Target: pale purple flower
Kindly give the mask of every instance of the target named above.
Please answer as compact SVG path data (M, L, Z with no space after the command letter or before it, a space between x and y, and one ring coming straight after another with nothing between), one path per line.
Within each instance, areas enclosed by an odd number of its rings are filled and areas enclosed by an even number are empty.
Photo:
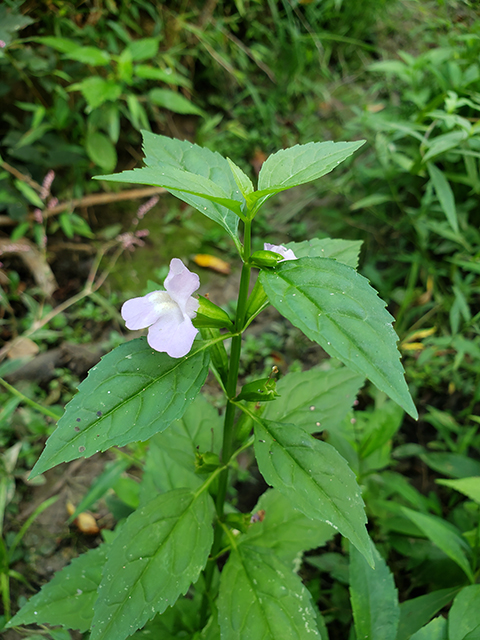
M180 259L174 258L170 264L170 270L164 282L165 291L155 291L142 297L137 297L125 302L121 309L121 313L128 329L135 330L149 327L147 338L148 343L155 351L164 352L174 358L180 358L186 355L190 350L198 330L191 323L196 314L200 302L191 296L200 287L200 281L198 275L189 271Z
M44 178L40 194L40 198L43 200L46 200L50 194L51 186L55 177L55 172L50 169Z
M149 230L138 230L134 233L130 232L126 232L117 236L116 240L122 244L123 249L127 249L134 252L136 246L145 246L145 242L141 238L145 237L149 235Z
M268 243L264 243L264 250L271 251L282 255L284 260L295 260L297 259L293 251L282 245L275 245Z
M5 41L1 40L0 41L0 48L5 48L6 46L6 45Z
M39 208L35 208L33 215L35 221L40 224L43 223L43 216L42 212Z

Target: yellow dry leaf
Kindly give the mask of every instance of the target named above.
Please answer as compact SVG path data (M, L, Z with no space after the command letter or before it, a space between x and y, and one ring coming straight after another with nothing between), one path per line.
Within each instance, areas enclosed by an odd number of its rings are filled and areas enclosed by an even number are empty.
M229 274L231 269L229 264L223 260L214 256L207 254L197 254L193 257L193 261L199 266L204 268L208 268L220 273L227 275Z

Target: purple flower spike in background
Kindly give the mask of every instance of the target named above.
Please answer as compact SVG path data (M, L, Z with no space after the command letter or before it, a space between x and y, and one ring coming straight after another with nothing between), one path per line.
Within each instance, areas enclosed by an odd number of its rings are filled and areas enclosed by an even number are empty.
M198 275L189 271L180 259L175 258L171 260L169 273L164 283L165 291L155 291L144 296L131 299L124 303L121 310L121 314L126 323L127 328L133 330L149 327L147 338L148 344L157 351L166 353L173 358L180 358L186 355L190 350L198 330L194 327L191 320L195 317L200 302L191 296L200 287L200 281Z
M282 245L275 245L268 243L264 243L264 249L270 251L277 253L283 256L284 260L295 260L297 259L293 251Z

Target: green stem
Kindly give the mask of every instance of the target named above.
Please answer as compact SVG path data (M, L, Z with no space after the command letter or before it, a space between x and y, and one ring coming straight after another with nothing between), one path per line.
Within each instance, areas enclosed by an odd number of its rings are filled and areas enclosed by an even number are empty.
M242 342L241 332L244 328L250 282L251 268L249 261L251 250L251 220L244 220L244 237L243 264L240 283L235 322L235 334L232 338L230 361L226 386L227 398L227 403L224 420L223 442L222 449L222 462L226 465L232 455L234 421L236 409L235 405L232 401L236 394ZM217 521L215 525L214 540L211 552L211 558L205 569L205 590L203 598L201 617L202 627L206 624L208 617L208 595L211 589L216 564L213 560L222 547L223 530L219 523L224 514L224 508L228 484L229 470L227 466L220 475L216 500Z
M26 396L17 389L5 381L4 379L0 378L0 384L2 385L9 391L14 395L20 398L22 402L28 405L42 413L46 416L50 417L58 421L61 417L61 416L37 403Z

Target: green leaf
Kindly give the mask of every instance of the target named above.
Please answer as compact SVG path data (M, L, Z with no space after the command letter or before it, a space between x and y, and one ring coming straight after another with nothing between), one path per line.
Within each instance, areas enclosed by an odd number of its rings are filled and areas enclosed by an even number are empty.
M207 350L192 353L181 359L175 359L151 349L143 337L121 345L102 358L99 364L91 369L86 380L80 384L78 393L69 404L55 431L48 440L46 446L31 475L33 477L60 463L82 457L87 457L112 446L122 446L135 441L143 441L168 427L172 421L182 416L186 408L199 392L207 375L209 358Z
M433 470L450 477L457 478L462 478L476 476L480 476L480 462L468 456L461 454L442 452L433 452L431 453L422 453L419 457Z
M158 51L159 45L159 37L152 37L150 38L141 38L130 43L127 48L131 55L133 61L137 62L155 57Z
M280 379L277 385L277 391L281 396L267 406L263 414L266 419L286 422L290 422L304 429L310 433L337 428L352 406L358 392L364 381L364 377L353 372L345 367L328 369L314 368L304 372L290 373Z
M107 545L103 545L89 551L75 559L67 566L57 573L50 582L43 586L39 593L33 596L9 622L6 627L31 624L41 624L62 625L70 629L75 629L85 633L89 628L94 614L93 607L98 594L97 590L102 578L102 568L106 561Z
M468 545L462 537L457 533L444 521L440 518L429 514L425 514L403 507L402 511L425 535L434 544L438 547L462 569L470 580L474 583L474 576L467 557Z
M203 111L186 98L181 93L168 89L154 88L149 93L149 100L156 105L178 114L186 114L203 115Z
M442 171L432 163L427 163L428 171L441 207L450 225L457 234L459 229L454 195L450 185Z
M400 606L400 620L396 640L408 640L412 634L416 632L444 607L448 605L454 596L458 592L458 588L449 588L440 590L403 602Z
M146 167L109 176L102 176L101 179L120 182L130 182L163 186L177 197L186 202L223 227L240 247L237 230L239 220L238 215L245 200L239 191L227 160L217 153L188 142L157 135L144 131L143 136Z
M44 37L34 38L33 41L38 42L44 45L52 48L62 53L69 53L78 49L80 44L68 38L49 36Z
M287 244L287 248L292 249L297 258L310 257L332 258L355 269L358 265L359 255L363 241L355 241L339 239L325 238L314 238L299 243L291 242Z
M459 144L468 137L468 132L463 130L464 131L454 131L439 136L428 142L429 145L428 150L423 157L423 162L426 163L434 157L461 145ZM425 144L425 138L423 138L421 142Z
M122 640L144 625L156 613L161 613L175 602L181 594L185 594L192 582L196 581L207 560L213 540L213 526L214 506L212 498L206 491L194 493L187 489L179 489L158 496L132 514L123 525L121 534L110 545L101 583L92 626L91 640Z
M349 142L340 142L336 143L329 141L320 143L313 142L303 145L297 145L287 149L281 150L274 154L269 156L263 164L259 174L258 191L254 193L257 199L267 196L265 199L276 193L317 179L328 173L363 145L365 141Z
M195 490L202 484L203 480L195 471L195 453L209 451L220 452L222 433L222 423L218 412L200 393L185 412L182 418L173 422L168 429L154 436L150 441L150 445L145 464L145 470L141 485L141 501L144 503L157 493L183 487Z
M471 499L480 504L480 477L469 477L456 480L448 480L438 479L435 481L439 484L450 487L462 493Z
M114 80L94 76L86 78L80 82L70 85L67 91L75 91L79 89L86 100L90 109L94 109L100 106L107 101L116 101L120 96L123 88Z
M29 202L33 205L42 209L45 207L45 203L41 199L37 192L34 189L24 182L18 179L14 179L14 183L16 187Z
M218 601L219 619L222 640L302 640L306 638L320 638L317 628L310 595L298 576L290 570L271 552L253 547L242 545L233 550L221 574L220 589Z
M466 587L456 596L450 611L448 619L449 640L478 640L480 637L480 609L479 605L480 599L480 585L477 584Z
M424 627L411 636L410 640L448 640L447 629L447 620L442 617L438 617L432 621Z
M97 131L87 133L85 144L87 155L94 163L106 171L113 171L117 163L117 155L115 147L109 138L104 134Z
M322 258L302 258L297 260L283 261L275 269L261 271L259 278L271 303L285 317L304 332L306 336L320 344L332 357L336 357L355 372L366 375L379 389L387 394L415 419L418 415L405 381L403 368L399 360L400 355L396 347L398 338L392 326L393 317L385 310L385 303L379 299L375 290L369 285L368 281L353 269L335 260Z
M279 424L259 418L252 413L255 425L255 452L260 471L267 482L280 491L300 510L310 518L327 523L348 538L366 557L368 562L372 562L371 542L365 527L366 518L364 510L364 505L355 476L346 462L332 446L309 435L306 431L291 424Z
M134 68L134 74L139 78L161 81L167 84L183 86L190 88L192 84L189 79L182 76L169 68L163 69L146 65L136 65Z
M227 157L228 162L231 170L234 176L235 181L238 187L245 198L254 191L254 187L252 182L248 176L243 172L241 168L236 165L231 159Z
M364 558L353 546L350 551L350 591L356 635L357 638L367 638L371 640L395 639L400 616L400 611L398 601L398 594L393 577L385 561L372 544L372 549L375 562L375 569L368 565Z
M110 56L107 51L91 46L85 46L81 45L74 49L65 51L64 54L67 59L78 61L88 65L97 66L106 66L110 61Z
M253 512L262 513L263 518L251 524L247 533L239 538L239 544L271 549L280 560L289 566L298 565L298 560L302 552L324 545L337 532L330 526L309 518L293 506L291 500L275 489L269 489L262 495Z

